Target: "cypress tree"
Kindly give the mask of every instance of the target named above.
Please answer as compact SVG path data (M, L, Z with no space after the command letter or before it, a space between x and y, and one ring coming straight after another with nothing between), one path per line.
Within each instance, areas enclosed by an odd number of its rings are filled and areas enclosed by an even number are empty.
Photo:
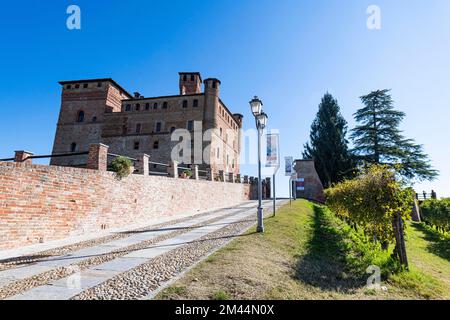
M331 94L327 93L322 98L316 117L311 126L310 138L310 142L304 145L303 159L314 159L316 169L324 187L328 187L335 183L339 182L353 173L353 163L351 155L348 149L348 142L346 139L347 127L347 123L340 112L340 108L336 99Z

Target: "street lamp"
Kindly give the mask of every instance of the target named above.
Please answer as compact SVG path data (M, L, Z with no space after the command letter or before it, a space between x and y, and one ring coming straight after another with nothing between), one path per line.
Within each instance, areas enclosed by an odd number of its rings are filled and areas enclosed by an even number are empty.
M267 124L268 116L262 110L263 102L256 96L250 101L251 111L255 118L256 127L258 131L258 204L257 215L258 221L257 228L257 232L261 233L264 232L263 218L262 197L262 191L261 168L261 138L263 131Z

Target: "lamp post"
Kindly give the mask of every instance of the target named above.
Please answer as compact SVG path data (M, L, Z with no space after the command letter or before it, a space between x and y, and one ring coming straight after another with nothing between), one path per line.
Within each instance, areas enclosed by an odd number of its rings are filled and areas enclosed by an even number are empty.
M258 221L257 228L257 232L261 233L264 232L263 218L262 197L262 191L261 168L261 138L263 131L267 124L268 117L262 110L263 102L256 96L250 101L251 111L255 118L256 127L258 131L258 204L257 215Z

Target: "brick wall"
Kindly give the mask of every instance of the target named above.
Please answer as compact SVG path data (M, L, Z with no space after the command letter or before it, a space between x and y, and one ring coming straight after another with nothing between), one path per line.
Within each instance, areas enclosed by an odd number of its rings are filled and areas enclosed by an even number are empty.
M34 244L99 230L139 223L152 223L156 218L174 216L181 214L194 214L200 211L234 205L249 199L249 185L198 180L188 180L154 176L132 175L120 181L116 179L113 173L94 170L64 167L31 165L24 163L12 163L0 162L0 250Z

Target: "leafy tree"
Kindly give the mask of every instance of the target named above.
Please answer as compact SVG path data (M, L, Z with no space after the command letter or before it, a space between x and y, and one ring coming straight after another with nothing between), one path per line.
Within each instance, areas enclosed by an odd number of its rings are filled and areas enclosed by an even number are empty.
M341 181L352 173L353 166L351 154L348 149L348 142L346 139L347 127L347 123L340 112L340 108L336 99L330 94L326 93L322 99L315 119L311 127L310 138L310 142L304 145L303 159L313 159L315 162L315 166L319 176L324 186L328 187L337 182Z
M354 115L355 119L359 124L352 131L351 137L355 147L353 151L357 155L359 159L367 163L385 164L397 167L402 175L407 178L416 178L419 180L433 180L439 173L430 166L428 156L424 153L422 145L416 144L414 140L405 138L399 128L399 126L406 114L393 108L394 103L389 93L391 91L386 89L374 91L367 95L360 97L365 106L357 111Z

